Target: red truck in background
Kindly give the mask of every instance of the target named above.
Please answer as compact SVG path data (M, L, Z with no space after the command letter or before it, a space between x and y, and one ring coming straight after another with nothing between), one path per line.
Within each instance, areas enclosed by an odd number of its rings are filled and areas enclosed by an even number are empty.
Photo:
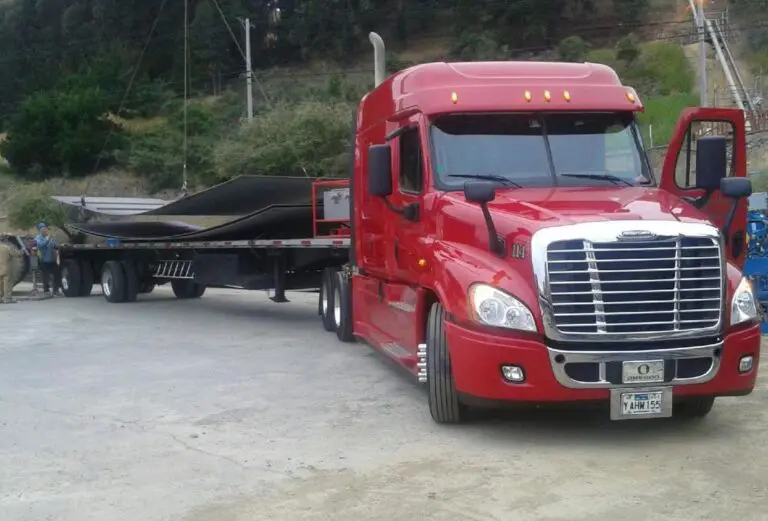
M212 269L219 255L233 269L274 275L275 301L284 301L284 290L314 274L323 326L344 341L361 340L399 363L427 386L430 414L439 423L461 423L470 407L509 403L598 402L609 404L613 420L708 415L716 397L748 395L755 387L760 351L758 308L749 282L741 274L746 252L746 204L752 188L746 176L745 116L741 110L693 108L681 113L662 168L655 173L644 148L636 117L644 108L634 89L622 85L612 68L594 64L515 62L433 63L414 66L385 78L383 41L374 32L376 86L359 104L354 124L354 150L348 185L350 236L194 243L72 245L62 249L66 295L85 296L99 277L108 302L135 301L139 286L170 281L178 298L199 298L207 285L236 285L237 273L223 281L224 269ZM711 135L710 126L731 126L728 135ZM258 248L269 249L270 256L252 255ZM252 278L239 286L255 289Z

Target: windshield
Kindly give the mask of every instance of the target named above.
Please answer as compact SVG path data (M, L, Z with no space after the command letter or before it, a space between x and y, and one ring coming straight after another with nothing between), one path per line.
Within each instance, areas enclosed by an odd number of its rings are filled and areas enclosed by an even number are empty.
M504 177L522 187L630 185L635 186L647 186L655 184L643 149L634 115L630 112L612 113L504 114L465 114L436 117L431 128L432 159L439 187L445 189L461 189L469 177Z

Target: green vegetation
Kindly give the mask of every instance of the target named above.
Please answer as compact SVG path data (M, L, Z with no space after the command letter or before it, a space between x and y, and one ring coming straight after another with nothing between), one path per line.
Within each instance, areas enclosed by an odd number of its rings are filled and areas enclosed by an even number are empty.
M698 95L694 94L695 74L681 47L667 42L639 43L632 34L617 42L616 49L601 49L589 52L587 57L589 61L610 65L616 70L625 84L632 86L639 92L646 111L639 117L643 130L643 134L646 144L650 144L648 126L652 127L653 145L663 145L669 141L680 111L685 108L698 105Z
M768 12L768 0L729 0L732 6L732 10L736 17L744 21L745 26L743 37L746 44L747 58L753 73L766 75L768 72L768 26L764 21L758 22L755 18L756 15L763 16Z
M577 62L586 59L614 66L625 82L636 87L647 107L642 123L653 125L655 143L664 142L680 108L696 102L691 96L694 77L681 49L668 43L642 43L631 34L617 43L580 24L608 26L619 23L640 29L648 14L649 0L396 0L369 0L365 2L330 2L326 0L281 0L279 14L269 0L218 0L222 14L210 0L190 0L189 105L184 119L183 3L142 0L77 0L73 2L8 0L0 18L0 126L8 135L0 150L17 179L32 182L61 177L85 178L84 187L93 173L110 168L140 176L153 191L180 187L186 150L186 167L192 190L242 174L333 176L343 175L348 161L349 129L355 105L372 84L368 31L375 30L384 36L389 50L387 65L390 72L413 64L402 57L427 37L443 38L444 45L424 54L429 59L525 59L543 56ZM242 56L229 31L242 40L241 16L256 20L251 36L258 87L255 91L255 122L245 125Z

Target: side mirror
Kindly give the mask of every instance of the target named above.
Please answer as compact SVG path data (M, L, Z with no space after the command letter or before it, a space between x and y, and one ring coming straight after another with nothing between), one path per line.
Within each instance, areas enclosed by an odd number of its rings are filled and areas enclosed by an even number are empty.
M718 190L721 186L720 181L726 177L728 168L727 161L727 138L724 136L707 136L699 138L696 142L696 187L708 191Z
M752 193L752 187L751 180L747 178L725 178L721 179L719 188L723 196L734 199L740 199L749 197Z
M482 181L473 181L464 183L464 191L465 199L469 202L477 203L483 205L494 200L496 195L497 183Z
M386 197L392 194L393 190L392 181L391 156L391 147L387 144L371 145L368 151L368 189L371 194L378 197Z
M489 245L490 251L502 259L506 251L506 245L503 238L498 235L491 215L487 204L495 199L496 193L497 183L485 181L469 181L464 184L464 194L465 198L468 202L475 203L480 205L489 235Z

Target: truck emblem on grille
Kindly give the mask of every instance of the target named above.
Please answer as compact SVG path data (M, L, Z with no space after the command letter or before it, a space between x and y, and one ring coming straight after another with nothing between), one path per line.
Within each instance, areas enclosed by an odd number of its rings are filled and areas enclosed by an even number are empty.
M617 238L620 240L651 240L656 238L656 236L653 232L645 230L627 230L620 233Z

